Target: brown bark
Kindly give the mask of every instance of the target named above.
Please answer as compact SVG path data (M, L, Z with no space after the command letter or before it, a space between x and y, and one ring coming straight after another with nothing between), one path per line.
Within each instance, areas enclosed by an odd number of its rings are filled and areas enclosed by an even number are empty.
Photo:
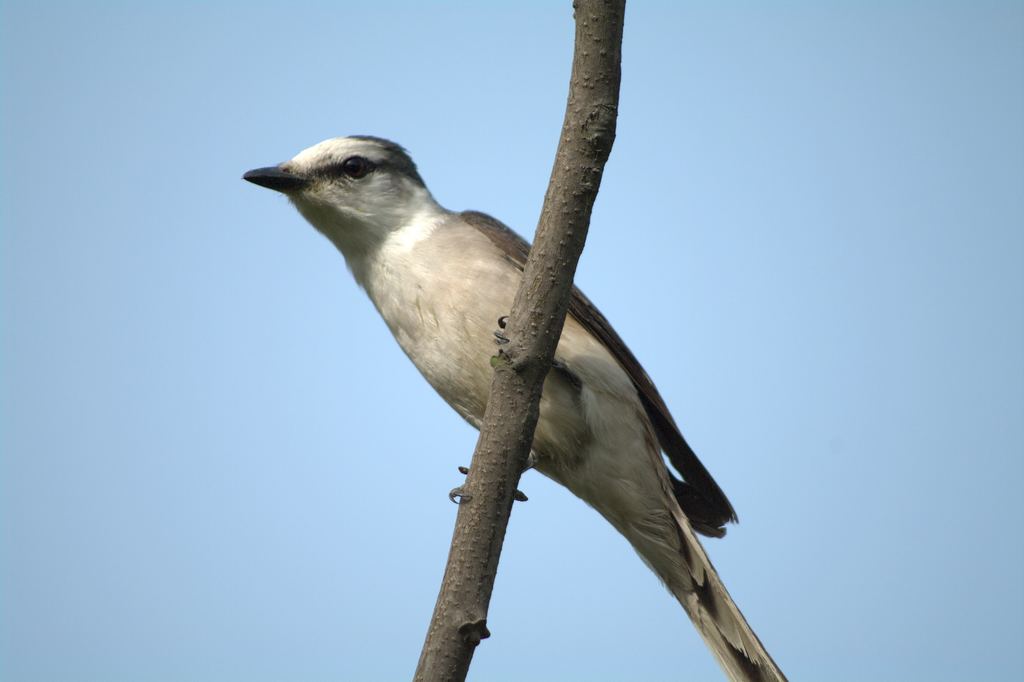
M563 326L576 267L585 242L592 208L614 139L619 91L624 0L576 0L574 4L576 29L571 80L563 128L536 235L521 284L504 331L509 340L492 362L495 367L490 396L467 478L465 482L445 574L415 676L418 682L462 681L466 677L476 644L488 635L486 619L500 553L519 478L526 465L538 419L540 394Z

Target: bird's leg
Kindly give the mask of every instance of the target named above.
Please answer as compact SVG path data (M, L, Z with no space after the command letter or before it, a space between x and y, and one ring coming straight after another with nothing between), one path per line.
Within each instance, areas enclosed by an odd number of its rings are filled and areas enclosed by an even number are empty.
M507 327L508 315L499 317L497 322L499 329L494 331L494 336L498 345L501 346L509 343L509 339L503 330ZM449 499L454 503L459 504L470 499L470 496L464 495L462 485L452 489L449 493ZM536 459L532 450L528 457L527 463L523 471L529 470L535 466ZM528 500L527 496L520 490L516 490L514 494L514 500L524 502ZM464 475L468 475L469 469L464 466L459 466L457 470ZM503 352L499 347L499 356Z

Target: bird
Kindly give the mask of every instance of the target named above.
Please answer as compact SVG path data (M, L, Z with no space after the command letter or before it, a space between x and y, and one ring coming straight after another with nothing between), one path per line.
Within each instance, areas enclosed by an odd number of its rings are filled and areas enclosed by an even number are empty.
M433 198L411 157L401 145L376 136L356 135L325 140L300 152L287 162L246 172L242 179L284 194L307 221L337 247L358 285L364 289L397 342L426 380L459 415L478 429L483 418L492 378L495 326L510 310L530 247L524 239L495 218L477 211L450 212ZM574 286L565 323L543 390L530 460L534 468L586 502L623 535L681 605L730 680L775 682L787 679L738 609L695 534L722 538L725 524L738 520L733 506L684 438L652 380L602 313ZM662 452L677 472L669 470Z

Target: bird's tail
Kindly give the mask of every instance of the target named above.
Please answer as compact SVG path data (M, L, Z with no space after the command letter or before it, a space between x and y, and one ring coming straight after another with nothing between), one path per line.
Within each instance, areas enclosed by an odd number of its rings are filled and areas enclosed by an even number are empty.
M659 576L682 606L730 679L735 682L785 682L786 678L750 626L729 594L686 518L676 504L669 504L677 536L666 541L664 530L667 519L660 514L657 520L648 517L646 528L634 525L624 532L644 560Z

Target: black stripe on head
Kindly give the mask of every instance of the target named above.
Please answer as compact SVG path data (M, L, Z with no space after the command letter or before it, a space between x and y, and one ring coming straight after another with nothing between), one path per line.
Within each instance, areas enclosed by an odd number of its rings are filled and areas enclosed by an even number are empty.
M377 162L376 166L388 168L413 180L421 186L426 186L418 172L416 165L403 147L387 139L366 135L352 135L350 139L370 142L382 148L386 154L386 158Z

